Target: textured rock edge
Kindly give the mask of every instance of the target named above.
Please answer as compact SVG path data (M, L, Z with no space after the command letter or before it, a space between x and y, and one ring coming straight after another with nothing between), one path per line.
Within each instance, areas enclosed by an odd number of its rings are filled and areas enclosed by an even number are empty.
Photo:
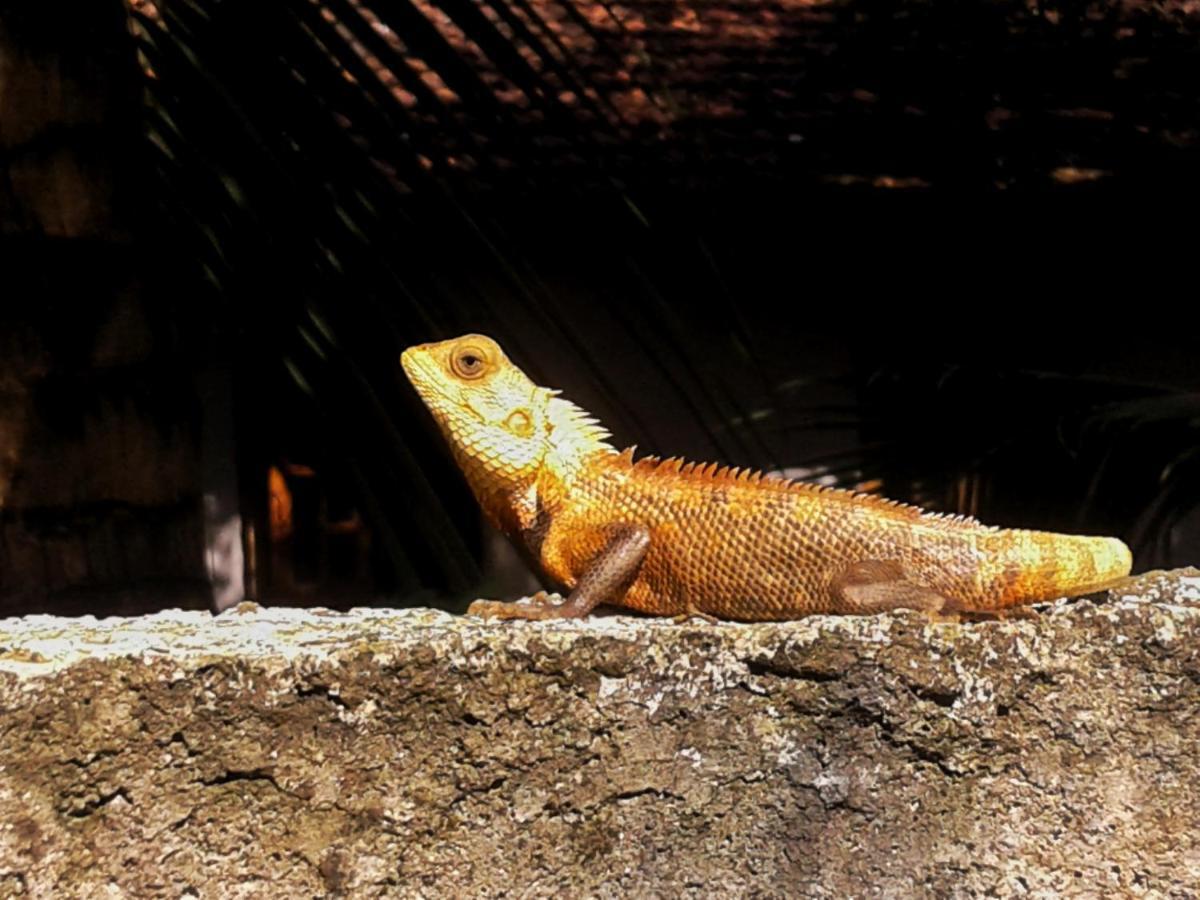
M1200 722L1200 571L1148 575L1102 599L1054 603L1029 620L934 626L919 616L815 617L792 623L716 626L614 616L579 622L489 625L428 610L335 612L245 607L218 619L178 610L135 619L64 619L42 616L0 620L0 895L256 896L297 891L310 895L554 894L568 889L601 895L748 892L769 896L916 893L1122 892L1190 897L1200 882Z

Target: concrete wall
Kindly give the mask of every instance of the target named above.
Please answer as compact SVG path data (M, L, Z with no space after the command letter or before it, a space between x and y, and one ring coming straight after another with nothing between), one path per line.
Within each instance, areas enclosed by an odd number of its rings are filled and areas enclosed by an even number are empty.
M243 607L219 617L173 611L142 619L69 621L45 616L0 622L0 894L52 897L469 896L1192 896L1200 879L1200 570L1147 577L1102 601L1064 603L1020 621L932 625L916 614L861 618L814 617L797 623L707 625L623 617L498 626L427 610L329 612Z

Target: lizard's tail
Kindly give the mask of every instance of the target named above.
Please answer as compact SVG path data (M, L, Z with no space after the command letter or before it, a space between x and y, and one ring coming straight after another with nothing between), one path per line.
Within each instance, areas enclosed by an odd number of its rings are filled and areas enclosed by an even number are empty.
M1089 593L1112 586L1131 573L1132 554L1124 542L1116 538L1069 535L1033 531L1005 530L995 535L1006 544L997 555L999 570L995 573L1003 607Z

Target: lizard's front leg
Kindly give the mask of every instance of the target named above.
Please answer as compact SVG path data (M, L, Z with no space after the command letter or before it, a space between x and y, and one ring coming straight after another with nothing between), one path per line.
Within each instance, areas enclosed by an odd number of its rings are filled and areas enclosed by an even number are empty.
M619 600L633 583L648 550L650 542L649 532L644 527L628 525L615 528L607 545L593 560L565 601L558 604L541 603L530 606L513 603L479 600L471 604L467 613L487 618L532 619L581 618L587 616L598 604Z

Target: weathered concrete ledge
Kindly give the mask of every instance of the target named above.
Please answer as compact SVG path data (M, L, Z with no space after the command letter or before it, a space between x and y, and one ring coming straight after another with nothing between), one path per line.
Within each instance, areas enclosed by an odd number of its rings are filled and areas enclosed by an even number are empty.
M1196 896L1200 876L1200 571L1152 575L1104 600L1057 604L1032 620L934 626L911 614L870 618L814 618L797 623L717 626L614 617L580 623L487 625L430 611L332 613L250 608L220 617L173 611L139 619L72 620L38 616L0 622L0 896L97 897L667 895L844 896L1062 893Z

